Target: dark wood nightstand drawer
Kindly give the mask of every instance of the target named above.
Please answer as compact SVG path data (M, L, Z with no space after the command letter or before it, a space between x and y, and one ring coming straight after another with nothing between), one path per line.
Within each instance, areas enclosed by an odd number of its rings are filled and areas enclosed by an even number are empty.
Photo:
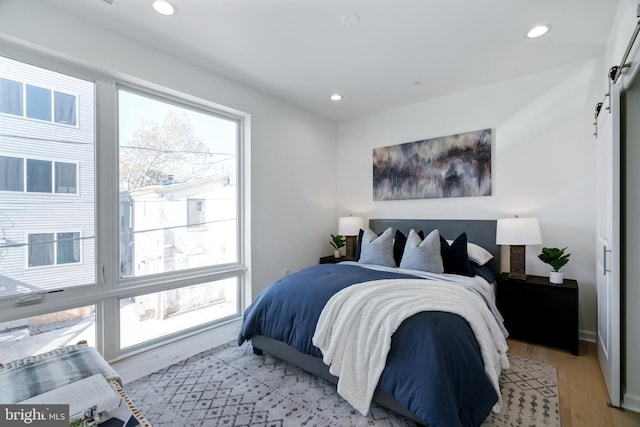
M345 257L335 258L332 254L331 256L327 256L319 258L319 263L322 264L328 264L337 263L345 261L353 261L353 258Z
M534 276L527 276L526 280L509 279L507 274L503 273L498 279L497 296L497 305L505 320L505 326L509 332L511 337L570 350L573 354L578 355L578 286L576 280L565 280L562 285L551 284L546 277Z

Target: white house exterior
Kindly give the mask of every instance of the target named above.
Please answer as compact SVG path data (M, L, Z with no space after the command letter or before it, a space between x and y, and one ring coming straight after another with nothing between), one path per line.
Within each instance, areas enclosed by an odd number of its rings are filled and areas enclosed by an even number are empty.
M123 277L139 276L236 262L238 258L237 235L237 188L228 175L197 179L182 183L175 183L170 180L163 184L120 193L121 257L121 273ZM216 282L213 286L180 288L173 291L136 297L136 302L143 307L139 311L141 318L148 317L160 318L213 303L224 302L235 306L238 292L236 279Z
M95 190L95 126L94 87L93 83L0 57L0 295L4 295L95 283L95 214L94 210Z

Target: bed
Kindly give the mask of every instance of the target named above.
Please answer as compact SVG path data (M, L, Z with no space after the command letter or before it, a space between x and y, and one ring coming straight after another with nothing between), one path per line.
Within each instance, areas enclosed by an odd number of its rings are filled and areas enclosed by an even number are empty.
M239 345L250 339L256 355L265 351L338 385L337 391L362 414L366 414L373 401L422 425L463 426L479 425L491 411L499 411L501 400L497 379L501 369L508 367L506 340L507 334L495 305L493 289L499 266L499 250L495 242L496 220L389 220L371 219L366 233L359 235L357 253L360 261L312 266L278 280L265 289L246 310L238 340ZM420 247L431 245L433 260L434 236L439 234L443 265L449 272L444 274L404 267L414 267L409 261L417 253L415 248L397 252L407 239L416 243L423 239ZM389 228L394 237L394 266L379 262L369 263L372 245L389 235ZM467 273L451 272L451 256L460 257L460 242L467 257L471 255L469 242L485 251L484 259L468 261L471 268ZM351 312L356 317L345 317Z

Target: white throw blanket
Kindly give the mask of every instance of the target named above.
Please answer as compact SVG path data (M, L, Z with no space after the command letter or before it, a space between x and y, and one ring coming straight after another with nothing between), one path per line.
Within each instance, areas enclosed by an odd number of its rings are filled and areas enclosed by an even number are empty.
M335 294L324 307L316 326L313 342L323 353L323 360L330 368L330 373L338 377L337 392L364 416L368 413L372 397L384 367L391 344L392 335L403 321L413 315L425 311L444 311L460 315L469 323L479 344L486 372L497 392L498 401L493 408L493 412L499 412L502 402L498 379L502 370L509 367L506 340L495 318L482 297L473 292L450 283L420 279L390 279L362 283L350 286Z

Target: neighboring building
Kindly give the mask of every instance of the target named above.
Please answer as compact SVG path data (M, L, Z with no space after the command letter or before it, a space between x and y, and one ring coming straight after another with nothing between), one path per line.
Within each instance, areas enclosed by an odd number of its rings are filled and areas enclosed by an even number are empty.
M238 258L236 221L237 203L237 190L229 175L196 179L190 182L176 183L171 178L161 185L150 186L131 191L120 192L120 219L121 235L120 248L122 277L134 277L235 262ZM225 301L234 304L237 299L237 286L226 286L223 281L213 291L204 292L189 287L163 293L160 301L157 294L136 297L136 302L141 306L140 317L164 318L168 315L217 302Z
M94 204L95 182L94 83L27 65L5 58L0 59L0 294L10 294L95 283L95 219Z

